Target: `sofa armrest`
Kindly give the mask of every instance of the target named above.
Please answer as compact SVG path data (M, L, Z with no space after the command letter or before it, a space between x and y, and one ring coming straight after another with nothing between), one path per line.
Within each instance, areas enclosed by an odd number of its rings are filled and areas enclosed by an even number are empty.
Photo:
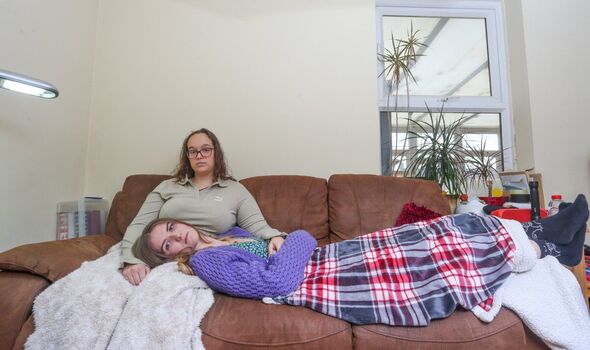
M54 282L76 269L85 261L94 260L105 254L108 249L117 242L111 237L104 235L93 235L80 238L23 245L9 250L0 254L0 270L11 271L23 271L41 276L52 282Z
M0 271L0 326L0 350L4 350L13 349L13 345L18 336L21 331L23 324L31 317L32 307L35 299L39 293L49 286L50 282L44 278L24 272L6 271Z

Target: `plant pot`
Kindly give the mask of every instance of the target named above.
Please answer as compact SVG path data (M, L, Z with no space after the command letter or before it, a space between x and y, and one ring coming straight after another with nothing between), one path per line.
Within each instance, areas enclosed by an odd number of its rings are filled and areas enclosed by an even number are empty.
M454 214L455 214L457 206L458 196L456 195L445 195L449 203L449 205L451 212L449 213Z
M501 206L506 202L507 198L505 197L488 197L480 196L479 198L487 204L490 205Z

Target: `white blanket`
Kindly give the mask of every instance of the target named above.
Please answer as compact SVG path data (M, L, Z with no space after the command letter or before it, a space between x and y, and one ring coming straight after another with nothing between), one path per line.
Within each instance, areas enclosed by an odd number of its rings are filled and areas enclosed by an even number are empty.
M130 285L122 276L118 270L120 263L120 249L117 244L104 256L94 261L83 263L81 267L53 284L36 298L33 309L35 324L35 332L26 340L25 349L198 349L204 349L199 328L201 320L213 303L213 292L198 277L181 274L176 267L176 263L169 263L153 269L138 287Z
M502 306L509 308L517 314L532 332L539 336L551 349L588 349L590 342L590 317L579 285L573 274L559 263L554 257L548 256L542 259L537 259L536 254L530 245L521 225L513 221L502 220L516 244L517 252L514 261L514 272L494 296L494 303L491 310L486 312L479 307L472 309L475 315L485 322L491 322Z

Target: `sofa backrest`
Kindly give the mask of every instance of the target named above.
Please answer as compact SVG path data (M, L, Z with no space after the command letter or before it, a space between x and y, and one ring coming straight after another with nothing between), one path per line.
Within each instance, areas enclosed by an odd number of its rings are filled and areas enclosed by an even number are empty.
M298 229L303 229L311 233L318 241L319 246L329 243L328 200L327 180L308 176L297 176L275 175L272 176L260 176L244 179L240 181L249 191L256 200L268 224L272 227L288 233Z
M441 188L433 181L397 177L351 174L332 175L328 181L328 197L330 232L330 242L335 242L356 237L360 235L391 227L393 227L405 203L412 202L430 209L441 214L445 215L450 213L449 201L442 194Z
M269 225L284 232L290 232L297 229L305 229L315 237L320 245L339 241L393 226L405 203L412 202L442 214L450 214L449 201L442 195L440 187L433 181L372 175L340 174L331 176L328 181L317 177L280 175L251 177L240 181L253 195ZM118 192L113 200L106 225L106 234L117 240L121 240L127 227L136 215L148 194L161 182L171 177L166 175L132 175L125 180L122 190Z
M327 180L306 176L257 176L240 181L252 194L258 203L265 218L271 227L287 233L297 229L304 229L310 232L318 241L320 245L327 243L329 230L328 223L327 188ZM125 180L122 190L116 194L112 202L106 226L106 234L117 240L121 240L127 227L136 215L148 194L161 182L171 177L164 175L131 175Z
M106 235L110 236L118 241L122 239L127 227L131 222L138 212L148 194L160 183L171 177L167 175L142 175L132 175L127 177L124 183L121 191L117 193L113 199L107 220L105 231Z

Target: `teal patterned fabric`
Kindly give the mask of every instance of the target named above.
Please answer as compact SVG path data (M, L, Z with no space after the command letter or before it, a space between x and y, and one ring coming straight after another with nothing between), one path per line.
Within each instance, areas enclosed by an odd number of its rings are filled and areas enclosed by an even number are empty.
M255 238L255 241L251 241L235 243L231 244L231 246L241 248L250 252L264 259L268 259L268 242L260 238Z

